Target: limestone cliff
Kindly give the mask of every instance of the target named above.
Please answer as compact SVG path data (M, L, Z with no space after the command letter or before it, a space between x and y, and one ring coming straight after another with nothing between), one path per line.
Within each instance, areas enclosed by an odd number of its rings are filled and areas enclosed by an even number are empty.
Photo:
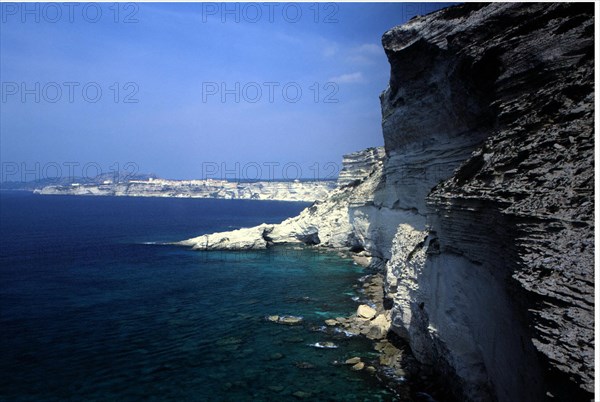
M382 42L391 66L390 84L381 96L383 130L386 158L361 179L345 181L326 198L281 224L203 236L182 243L199 249L268 247L273 244L295 242L351 249L368 258L372 267L381 267L386 274L385 291L393 322L391 330L407 340L416 358L446 381L446 389L459 400L494 401L590 400L593 396L594 342L593 322L594 172L594 69L593 5L578 3L493 3L456 6L414 19L385 33ZM363 154L367 165L375 153L367 150ZM351 158L356 166L358 155Z
M455 380L455 394L474 400L540 400L553 397L591 398L593 390L594 345L593 316L594 301L593 136L593 7L589 4L497 4L457 6L416 19L383 35L383 44L391 65L390 87L381 96L385 147L389 157L384 169L386 205L404 210L412 209L413 221L399 226L387 268L387 292L393 303L394 331L408 339L418 360L433 366Z
M385 158L385 149L382 147L376 147L372 148L369 148L362 151L354 152L343 156L342 163L342 167L337 182L339 186L345 186L355 181L359 181L370 174L374 167L382 163Z
M180 242L181 245L191 246L197 250L234 249L263 249L275 244L301 243L333 248L364 248L361 240L356 237L352 223L349 219L350 210L357 206L366 206L372 204L373 196L381 180L383 162L382 157L384 153L382 148L369 148L369 149L345 156L343 160L343 176L338 183L338 187L322 200L318 200L295 217L290 218L279 224L265 224L252 228L244 228L233 231L203 235Z
M82 195L107 196L158 197L193 198L236 199L293 201L310 202L325 198L330 191L336 187L336 181L270 181L240 182L210 179L202 180L171 180L151 178L147 180L128 180L117 182L113 182L109 180L105 183L75 183L56 185L50 185L34 190L35 193L46 195Z

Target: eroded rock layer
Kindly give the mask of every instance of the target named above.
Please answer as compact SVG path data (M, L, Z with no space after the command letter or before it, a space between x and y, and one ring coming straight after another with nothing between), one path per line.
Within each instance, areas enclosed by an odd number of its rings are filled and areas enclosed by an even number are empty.
M388 296L393 299L394 330L409 340L416 356L455 380L457 394L472 400L538 400L569 395L590 398L593 391L594 343L593 203L593 125L593 7L589 4L498 4L457 6L415 19L384 34L383 43L391 65L390 87L382 94L383 126L386 151L390 157L384 171L389 201L399 208L413 208L418 224L400 225L387 268Z
M354 152L343 156L341 169L337 181L339 186L345 186L356 181L360 181L370 174L373 169L378 165L382 164L385 157L385 149L382 147L375 147L373 148L369 148L362 151Z
M419 17L384 34L382 42L391 66L390 85L381 96L385 157L383 162L374 163L382 154L367 150L348 158L349 171L359 172L361 176L346 182L297 216L278 224L202 236L181 243L200 250L264 248L277 243L300 243L353 250L361 264L382 269L385 275L385 295L392 322L390 330L407 340L415 357L446 381L445 389L460 401L498 401L587 400L593 399L594 365L594 266L593 259L594 237L594 71L593 4L578 3L493 3L460 5Z
M263 249L276 244L300 243L332 248L364 248L362 239L357 237L355 233L368 231L370 221L364 220L356 230L349 216L352 208L371 205L382 175L383 162L380 156L374 159L373 154L381 155L381 149L370 148L345 157L343 166L347 173L340 184L323 199L316 201L297 216L288 219L279 224L265 224L252 228L245 228L228 232L209 234L186 240L178 244L192 247L197 250L234 249ZM366 161L363 163L353 163L362 158ZM358 165L359 169L354 168Z

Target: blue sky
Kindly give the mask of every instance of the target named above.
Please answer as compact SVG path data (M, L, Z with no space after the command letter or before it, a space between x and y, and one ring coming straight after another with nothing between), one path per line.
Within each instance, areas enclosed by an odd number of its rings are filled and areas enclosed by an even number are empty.
M324 177L335 174L329 163L340 164L342 154L383 144L379 98L389 79L389 65L380 43L381 35L389 28L407 21L410 17L444 7L434 3L296 3L204 4L120 3L118 13L113 3L69 9L62 5L2 3L0 30L0 158L4 168L8 164L39 173L28 173L26 178L55 176L56 166L62 166L65 175L71 162L73 173L91 175L100 168L104 173L133 161L136 170L175 179L227 176L254 177L260 165L262 178L289 176ZM3 168L3 179L20 179L18 175L7 176Z

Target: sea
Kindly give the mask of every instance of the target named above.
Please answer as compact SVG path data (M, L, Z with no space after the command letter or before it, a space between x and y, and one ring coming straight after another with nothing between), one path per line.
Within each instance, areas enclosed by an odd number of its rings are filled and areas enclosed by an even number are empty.
M325 327L324 320L353 313L362 297L355 284L364 273L360 267L335 253L300 247L275 247L267 250L239 252L198 252L169 243L206 233L281 221L305 209L307 203L243 200L70 196L44 196L22 191L0 191L0 401L279 401L284 400L379 401L395 400L394 394L374 375L339 363L357 355L366 360L377 358L370 341ZM299 325L283 325L268 321L270 315L291 315L303 318ZM328 341L336 347L321 348Z

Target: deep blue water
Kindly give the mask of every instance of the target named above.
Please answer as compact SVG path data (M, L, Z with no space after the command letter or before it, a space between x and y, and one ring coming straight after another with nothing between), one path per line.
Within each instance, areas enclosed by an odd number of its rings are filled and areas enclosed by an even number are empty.
M282 220L299 212L307 204L278 202L152 198L39 196L27 192L0 192L0 400L65 401L86 400L235 401L294 400L293 392L310 392L309 400L367 401L392 399L372 375L331 364L358 354L375 358L367 340L322 332L324 319L351 313L356 307L354 285L362 270L334 254L282 248L253 252L194 252L183 248L147 243L175 241L205 233ZM305 317L302 326L284 326L265 321L266 314L291 314ZM309 345L329 340L340 346L336 349L319 349Z

